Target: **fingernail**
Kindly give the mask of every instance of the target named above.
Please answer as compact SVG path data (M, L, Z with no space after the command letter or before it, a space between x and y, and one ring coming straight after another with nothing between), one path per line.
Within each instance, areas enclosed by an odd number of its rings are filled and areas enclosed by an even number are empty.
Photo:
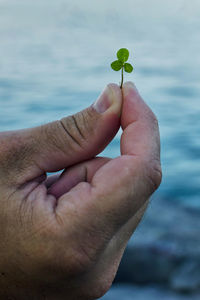
M124 82L122 93L123 93L123 97L127 97L130 93L133 94L134 92L135 96L137 94L139 94L139 92L136 87L134 83L130 81L129 81L125 83Z
M137 91L138 93L138 91L135 84L133 82L129 81L127 82L125 82L123 86L123 88L124 88L128 87L129 89L129 87Z
M98 113L104 113L112 104L112 91L109 86L106 86L106 87L96 101L93 105L93 106Z
M108 84L107 86L97 100L93 105L93 107L97 112L102 114L106 112L108 110L113 113L117 114L119 117L121 113L122 99L122 94L121 90L118 85L114 84L110 83L112 84Z

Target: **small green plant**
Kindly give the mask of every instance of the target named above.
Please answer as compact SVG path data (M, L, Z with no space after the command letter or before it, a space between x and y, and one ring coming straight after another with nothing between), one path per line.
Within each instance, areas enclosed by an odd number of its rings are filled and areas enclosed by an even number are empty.
M117 55L118 60L115 61L111 63L111 68L115 71L123 70L121 72L121 83L120 87L121 89L123 85L124 75L124 71L128 73L131 73L133 70L133 66L129 63L127 63L127 61L129 57L129 53L128 49L124 48L120 48L122 49L118 50Z

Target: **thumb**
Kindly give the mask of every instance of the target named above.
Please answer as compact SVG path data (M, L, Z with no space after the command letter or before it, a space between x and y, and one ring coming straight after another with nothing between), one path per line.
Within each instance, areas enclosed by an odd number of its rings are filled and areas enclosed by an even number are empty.
M40 175L45 172L54 172L65 168L79 162L93 157L102 151L105 147L113 138L119 129L122 100L122 95L119 86L113 84L109 84L94 104L86 109L71 116L66 117L61 120L46 124L35 128L6 133L0 136L0 141L4 140L4 147L6 155L11 157L4 158L4 165L5 165L8 172L8 167L5 163L12 161L12 170L16 165L17 173L21 170L29 177L24 180L30 180ZM6 140L9 144L5 146Z

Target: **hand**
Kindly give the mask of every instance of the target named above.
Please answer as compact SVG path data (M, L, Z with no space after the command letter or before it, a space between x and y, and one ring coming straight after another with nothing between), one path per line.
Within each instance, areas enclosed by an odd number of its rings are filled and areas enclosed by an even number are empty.
M150 196L160 184L161 179L159 133L156 117L141 98L136 89L131 83L125 83L122 90L116 85L110 84L95 104L81 112L58 121L31 129L0 133L0 299L34 300L94 299L102 296L109 288L113 280L128 240L134 231L144 212ZM119 129L120 123L123 130L121 141L121 156L115 159L95 157L112 139ZM65 169L61 176L57 175L46 178L46 172L53 172Z

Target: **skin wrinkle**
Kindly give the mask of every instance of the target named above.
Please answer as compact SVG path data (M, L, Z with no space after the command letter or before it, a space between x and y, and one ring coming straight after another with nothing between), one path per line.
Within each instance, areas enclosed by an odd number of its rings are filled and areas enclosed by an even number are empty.
M74 125L75 123L76 128L80 135L83 140L85 139L85 138L82 131L80 125L79 127L77 120L76 122L76 118L77 117L73 116L72 117L74 121ZM82 114L81 115L82 117Z
M41 138L43 145L44 143L43 149L47 148L47 152L53 151L51 152L53 153L58 150L63 157L65 157L67 153L73 152L77 149L74 148L75 143L71 143L71 138L68 133L66 135L66 131L63 127L63 123L62 125L61 120L57 120L57 121L49 123L49 124L41 126L38 131L41 131L41 135L39 135L38 145ZM46 155L45 153L44 160L46 160ZM42 156L42 153L39 155Z
M90 109L86 111L86 113L81 112L78 114L75 114L75 117L76 119L79 114L82 118L82 125L84 129L85 127L85 132L89 138L90 135L93 135L95 131L95 127L90 125L95 123L98 121L99 116L96 112L93 107L90 107ZM89 120L92 120L92 122L87 121ZM78 119L77 120L78 122ZM86 137L85 138L86 140Z
M55 149L52 149L53 152L56 148L57 151L57 148L64 157L69 151L69 153L75 151L74 145L75 144L70 142L71 140L71 138L66 132L62 125L61 120L56 120L58 121L53 122L50 130L48 130L48 126L44 126L46 132L48 132L48 136L44 138L45 142L45 143L49 143L50 147L52 144ZM53 131L57 132L57 134L52 134ZM63 133L63 128L64 130L64 134L61 134L62 131ZM45 134L44 132L44 136L45 136ZM48 142L51 141L51 143Z
M84 168L84 181L87 182L88 182L88 170L86 165Z
M42 185L44 186L44 184L42 184L39 182L35 182L35 186L26 194L24 196L22 199L19 209L19 214L21 225L23 228L23 223L22 218L23 220L23 214L21 213L24 206L24 210L25 212L25 208L29 214L31 223L33 228L33 217L34 205L34 201L37 197L37 192L38 188ZM30 200L30 199L33 194L35 198L35 199ZM24 218L25 218L27 213L24 213ZM35 193L36 191L36 195L34 195Z
M30 201L29 202L29 197L36 189L39 185L39 182L28 194L24 196L19 206L19 211L17 215L19 220L19 222L21 226L19 227L26 229L27 225L27 224L31 224L32 229L34 225L33 219L34 211L34 200ZM29 230L27 233L28 237L30 234ZM24 230L24 234L26 231L27 230Z
M81 148L82 148L81 144L77 138L72 135L72 132L71 134L67 128L68 127L64 124L63 120L60 120L60 124L61 124L65 132L73 141L73 142Z

